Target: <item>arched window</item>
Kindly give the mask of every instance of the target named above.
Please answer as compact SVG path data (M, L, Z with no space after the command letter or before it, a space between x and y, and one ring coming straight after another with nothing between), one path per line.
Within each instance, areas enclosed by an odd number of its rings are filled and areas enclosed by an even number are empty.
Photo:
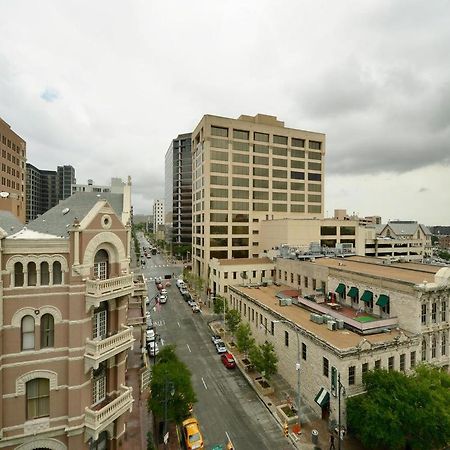
M41 348L50 347L54 347L54 317L50 314L44 314L41 318L40 326L41 338Z
M94 278L102 280L104 280L108 278L108 254L106 250L102 249L97 252L94 259Z
M49 264L46 262L42 262L40 266L40 285L43 286L49 285Z
M36 264L33 262L29 262L27 266L28 278L28 286L36 286L37 280Z
M23 286L24 282L24 279L23 266L21 262L16 262L14 265L14 285L15 287L19 287Z
M54 263L53 261L53 283L54 285L58 285L62 284L62 269L61 264L59 261L55 261Z
M426 356L427 346L426 341L424 338L422 341L421 351L422 353L422 361L426 361Z
M26 391L27 413L27 420L36 419L42 417L49 416L49 380L45 378L36 378L26 383Z
M30 315L27 315L22 318L21 325L22 346L22 350L35 350L35 326L34 317Z

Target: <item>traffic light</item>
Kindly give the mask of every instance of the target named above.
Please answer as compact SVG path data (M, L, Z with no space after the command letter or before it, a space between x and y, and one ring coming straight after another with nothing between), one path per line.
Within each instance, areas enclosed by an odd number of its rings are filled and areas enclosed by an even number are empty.
M289 427L287 423L285 422L283 425L283 429L285 437L288 437L289 431Z

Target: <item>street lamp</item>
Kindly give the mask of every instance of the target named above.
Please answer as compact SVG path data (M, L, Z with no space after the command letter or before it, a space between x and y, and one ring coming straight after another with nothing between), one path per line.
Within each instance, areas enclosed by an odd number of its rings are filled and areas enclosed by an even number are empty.
M340 372L339 371L337 379L338 397L338 450L342 450L343 446L341 448L342 438L343 438L341 430L341 394L345 396L345 388L341 382L340 376Z
M300 390L300 344L299 331L297 326L294 326L294 330L296 334L297 342L297 360L296 364L297 378L297 409L298 429L299 434L301 431L300 407L300 397L301 399ZM286 323L292 325L292 322L285 320L276 320L272 323Z

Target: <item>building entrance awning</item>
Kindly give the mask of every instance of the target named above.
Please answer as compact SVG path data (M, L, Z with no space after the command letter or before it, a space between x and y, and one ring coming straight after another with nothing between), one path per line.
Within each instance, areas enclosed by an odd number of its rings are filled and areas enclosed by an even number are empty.
M373 293L371 291L367 290L366 289L361 297L361 300L367 303L371 302L373 299Z
M380 294L378 299L376 303L376 305L377 305L383 308L384 307L389 304L389 296L388 296L384 294Z
M348 292L347 296L353 299L357 298L359 293L358 288L357 288L354 286L352 286Z
M345 284L341 283L336 287L335 292L336 292L342 295L345 295Z
M320 390L314 399L317 404L322 407L326 406L329 402L330 398L330 396L328 392L325 388L321 388Z

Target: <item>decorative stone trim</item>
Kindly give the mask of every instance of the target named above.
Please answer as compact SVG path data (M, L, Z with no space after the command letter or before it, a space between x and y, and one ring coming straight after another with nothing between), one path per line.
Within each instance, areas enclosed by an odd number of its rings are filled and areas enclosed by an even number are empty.
M16 311L13 316L10 324L14 327L20 327L22 318L27 315L31 315L35 318L35 322L40 320L40 318L43 314L50 313L54 318L54 322L55 324L63 322L62 315L59 309L53 306L49 305L44 306L39 308L27 307L22 308Z
M44 378L49 379L49 390L58 390L57 377L57 373L49 370L35 370L37 371L32 371L25 374L21 376L16 379L16 396L25 395L26 389L26 384L27 382L37 378Z
M110 216L108 214L104 214L101 219L101 223L103 228L106 229L110 229L112 224L112 220Z
M101 249L108 251L109 257L109 263L118 263L126 258L125 248L122 242L118 236L111 232L100 232L88 242L83 258L82 265L89 267L93 267L95 254Z
M36 263L37 270L42 262L48 262L50 271L54 262L59 261L61 264L62 272L68 272L68 265L67 261L63 256L59 255L15 255L8 259L6 265L5 270L13 276L14 270L14 266L17 261L23 264L25 270L28 263L32 262Z
M65 444L55 439L38 439L32 438L32 440L17 447L15 450L33 450L36 448L47 448L51 450L68 450Z

